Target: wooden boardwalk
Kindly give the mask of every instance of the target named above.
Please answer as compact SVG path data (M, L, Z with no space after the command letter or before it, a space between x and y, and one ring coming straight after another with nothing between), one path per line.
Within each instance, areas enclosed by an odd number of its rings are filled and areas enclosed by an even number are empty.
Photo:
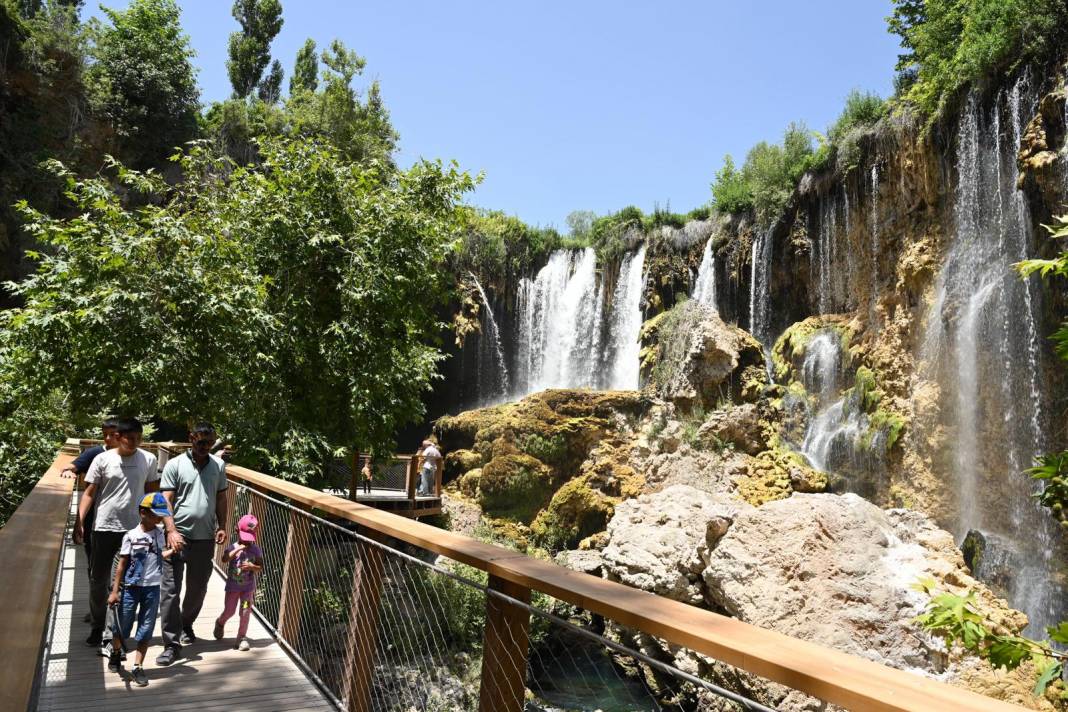
M166 669L155 666L154 659L162 649L158 625L144 665L150 685L140 689L129 680L128 670L132 667L134 654L130 652L122 674L107 671L107 660L84 644L90 626L82 620L88 609L88 585L84 549L67 542L64 549L60 588L50 633L38 704L38 711L123 712L135 710L201 710L208 712L227 710L254 710L258 712L301 710L323 712L335 709L253 615L248 632L252 649L244 653L233 648L237 625L236 616L227 623L228 637L218 642L212 638L213 621L222 612L224 580L218 574L212 577L204 608L194 628L199 642L183 648L183 656Z

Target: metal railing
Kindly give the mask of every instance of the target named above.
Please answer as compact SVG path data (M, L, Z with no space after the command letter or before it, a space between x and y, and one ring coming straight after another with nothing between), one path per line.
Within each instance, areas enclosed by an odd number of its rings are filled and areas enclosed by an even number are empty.
M231 526L248 511L258 515L265 566L256 593L256 612L335 704L349 710L477 710L491 712L549 709L773 709L788 693L795 705L798 692L848 709L886 711L967 710L971 712L1007 712L1018 707L631 588L243 468L230 466L227 523ZM0 635L8 655L0 671L0 709L25 709L32 701L73 482L58 475L71 456L63 453L0 533L0 570L19 586L0 586L0 602L8 613L0 619Z
M687 709L768 710L790 697L790 705L799 703L797 692L853 710L958 710L1004 712L1018 707L592 576L232 465L227 469L235 492L230 520L248 511L260 517L266 566L257 595L257 608L338 705L350 710L474 710L500 712L546 709L682 710Z
M315 515L239 481L232 481L231 527L240 515L253 512L261 522L258 539L266 563L256 593L256 610L329 697L341 708L353 710L471 710L528 708L660 710L689 710L700 696L718 697L728 708L766 712L772 708L606 637L606 621L569 620L577 611L560 601L514 588L504 591L491 587L482 572L415 547L401 547Z

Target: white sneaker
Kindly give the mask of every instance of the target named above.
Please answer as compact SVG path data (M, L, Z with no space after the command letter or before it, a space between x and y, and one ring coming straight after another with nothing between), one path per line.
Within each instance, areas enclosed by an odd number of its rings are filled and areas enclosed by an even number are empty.
M237 645L237 649L240 651L246 651L250 650L250 645L249 641L244 637Z

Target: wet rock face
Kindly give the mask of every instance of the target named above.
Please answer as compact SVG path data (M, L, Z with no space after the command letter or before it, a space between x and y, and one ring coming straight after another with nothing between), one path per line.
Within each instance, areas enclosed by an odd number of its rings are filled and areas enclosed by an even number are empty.
M699 441L709 447L718 448L728 445L748 454L756 454L767 448L767 440L757 406L747 403L715 411L707 418L698 431L697 436Z
M1058 151L1064 144L1066 130L1065 119L1065 106L1068 90L1061 89L1044 96L1039 102L1036 114L1027 125L1022 136L1017 161L1020 172L1017 185L1029 195L1041 196L1041 201L1032 201L1032 208L1044 217L1048 209L1044 206L1055 206L1060 202L1064 176Z

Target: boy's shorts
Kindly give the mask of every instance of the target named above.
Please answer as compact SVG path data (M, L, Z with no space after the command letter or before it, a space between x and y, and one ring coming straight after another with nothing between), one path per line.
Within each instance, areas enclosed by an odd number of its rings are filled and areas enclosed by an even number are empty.
M124 587L119 605L118 616L119 631L123 640L129 640L136 613L137 632L133 639L139 643L147 641L153 636L159 605L160 595L160 586L140 586L128 585Z

